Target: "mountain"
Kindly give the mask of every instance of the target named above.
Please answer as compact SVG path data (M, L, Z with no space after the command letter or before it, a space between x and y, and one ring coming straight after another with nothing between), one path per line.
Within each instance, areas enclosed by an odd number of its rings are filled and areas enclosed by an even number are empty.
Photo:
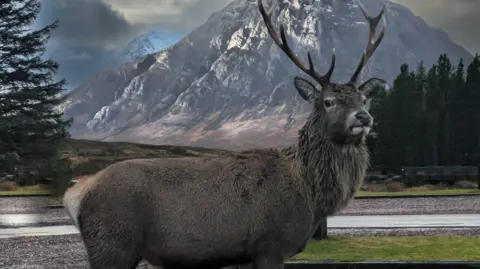
M266 30L255 0L234 0L225 8L211 15L207 21L177 43L160 52L152 54L140 59L102 70L70 94L65 105L65 115L75 117L71 132L73 137L78 138L111 141L127 141L158 144L178 144L231 149L236 150L254 147L285 146L295 142L298 131L311 109L310 105L300 98L293 86L293 75L300 75L305 77L273 42ZM355 0L287 0L282 2L272 17L284 21L290 45L305 60L307 50L311 51L318 70L326 72L330 62L332 47L336 48L337 63L332 80L344 83L353 73L367 42L368 28ZM387 2L387 30L384 40L364 69L361 80L375 75L391 82L398 72L401 64L406 62L414 68L422 59L427 67L436 62L441 53L447 53L453 62L457 62L461 58L468 62L473 58L465 49L453 43L445 32L431 27L405 7L391 2ZM375 15L381 8L383 0L364 1L368 13Z
M118 54L117 59L121 62L126 62L140 59L148 55L162 50L179 41L181 37L175 34L161 31L151 31L146 34L138 36L127 44L127 46Z

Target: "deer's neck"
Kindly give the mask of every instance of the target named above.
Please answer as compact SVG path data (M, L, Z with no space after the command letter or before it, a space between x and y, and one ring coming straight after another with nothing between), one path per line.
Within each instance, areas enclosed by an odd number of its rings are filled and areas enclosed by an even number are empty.
M353 144L339 145L320 137L326 137L316 134L308 136L304 133L304 136L301 135L298 147L297 146L295 159L299 180L303 181L305 192L312 204L313 210L317 221L324 217L332 215L341 210L348 204L363 181L367 169L369 165L369 153L364 141L355 145Z

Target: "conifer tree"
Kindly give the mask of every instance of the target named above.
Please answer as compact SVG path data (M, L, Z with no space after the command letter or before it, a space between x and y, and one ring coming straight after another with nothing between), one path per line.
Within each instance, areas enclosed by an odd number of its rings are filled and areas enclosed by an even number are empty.
M466 95L470 96L463 109L468 118L462 120L469 126L469 134L467 150L465 158L469 165L478 165L480 162L480 126L476 123L480 122L480 55L476 54L471 64L467 68L467 72L465 86Z
M397 169L402 165L406 165L414 162L411 157L410 153L414 146L412 142L414 138L411 133L415 130L411 127L417 125L417 121L413 115L415 114L415 103L412 99L418 98L414 96L415 88L415 74L409 71L409 65L403 64L400 68L400 73L395 80L392 88L386 96L380 108L378 120L377 132L378 136L377 150L375 159L380 160L386 170Z
M468 91L466 91L465 84L465 73L463 59L461 59L458 64L452 77L453 81L452 90L450 97L450 102L449 111L450 117L449 128L451 131L451 136L450 153L449 155L451 159L450 164L458 164L467 162L465 158L468 154L466 151L468 148L467 142L469 138L469 123L464 119L468 119L468 114L464 113L467 111L464 107L468 105L469 100L471 97Z
M0 142L0 152L17 153L21 162L31 165L36 165L41 173L47 173L51 177L52 159L58 160L58 146L68 135L67 129L71 123L71 119L65 120L62 113L58 107L64 100L65 80L55 81L54 77L58 68L57 63L51 59L42 59L43 55L52 32L57 26L58 21L37 30L31 28L40 10L40 0L3 0L0 4Z
M414 143L416 150L412 152L415 165L424 165L428 162L427 158L428 154L428 142L427 138L426 115L426 98L427 76L427 71L425 67L423 60L418 66L415 76L415 89L412 97L416 100L412 100L415 104L415 116L416 122L415 126L416 130Z
M441 165L445 165L449 164L448 155L451 133L448 125L450 114L449 115L450 100L453 84L452 78L452 74L453 68L449 59L446 54L442 54L439 58L438 65L438 74L437 97L437 101L436 108L438 112L439 119L438 128L437 145L439 162Z

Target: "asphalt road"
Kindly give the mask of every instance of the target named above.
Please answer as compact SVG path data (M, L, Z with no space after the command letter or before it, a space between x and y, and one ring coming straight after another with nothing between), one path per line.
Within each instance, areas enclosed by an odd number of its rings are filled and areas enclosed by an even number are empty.
M343 210L336 215L340 216L394 215L415 215L438 214L471 214L475 213L480 214L480 196L471 196L467 197L435 197L413 198L377 199L368 199L354 200ZM53 209L45 209L46 202L46 198L39 197L25 198L0 198L0 228L5 228L11 226L13 221L19 224L23 223L27 225L43 226L50 225L67 225L71 224L66 212L63 208Z
M328 227L337 228L435 228L456 227L461 228L465 227L476 228L480 228L480 214L440 214L436 215L430 214L432 215L384 215L362 216L336 216L329 218L327 223Z
M328 218L328 228L335 229L345 229L374 228L378 229L413 228L480 228L480 214L457 214L455 215L387 215L365 216L335 216ZM79 232L73 225L63 225L61 226L29 227L17 228L8 228L0 229L0 238L7 238L23 236L42 236L75 234ZM37 216L32 216L24 219L34 219L42 217L42 215ZM0 222L1 220L8 215L0 215ZM16 220L22 214L15 214Z
M375 199L358 199L352 200L346 208L339 213L339 215L389 215L412 214L445 214L468 213L480 213L480 196L459 196L455 197L426 197L404 198L397 198L393 199L389 198ZM13 198L9 197L0 197L0 214L19 213L38 213L45 212L45 206L47 202L47 198L43 197L19 197ZM47 210L47 212L55 212L55 210ZM63 213L65 211L59 210Z

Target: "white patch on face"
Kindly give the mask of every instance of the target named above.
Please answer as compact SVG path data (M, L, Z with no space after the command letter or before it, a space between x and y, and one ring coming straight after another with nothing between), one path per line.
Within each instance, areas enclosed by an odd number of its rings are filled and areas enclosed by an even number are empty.
M353 135L357 135L361 134L364 130L364 128L362 127L353 127L351 131L351 132Z
M357 111L354 111L350 113L347 117L345 124L347 129L348 129L352 126L357 122L357 119L355 115L356 115Z
M356 136L361 134L365 136L369 134L371 128L369 127L354 127L351 129L351 133Z

